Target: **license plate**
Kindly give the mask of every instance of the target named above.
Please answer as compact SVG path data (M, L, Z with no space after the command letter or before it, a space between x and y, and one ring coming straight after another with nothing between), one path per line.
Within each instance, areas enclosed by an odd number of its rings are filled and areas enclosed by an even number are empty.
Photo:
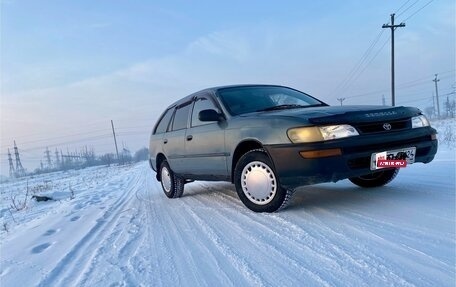
M416 148L414 147L409 147L411 148L407 148L390 151L386 151L378 153L373 153L371 156L371 164L370 169L373 170L384 168L385 167L378 167L377 165L377 161L380 160L406 160L407 164L411 164L415 162L415 158Z

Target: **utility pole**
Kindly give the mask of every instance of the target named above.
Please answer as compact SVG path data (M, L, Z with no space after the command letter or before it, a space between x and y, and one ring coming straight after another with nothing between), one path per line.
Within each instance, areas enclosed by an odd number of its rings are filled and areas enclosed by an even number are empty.
M382 25L382 28L390 28L391 30L391 90L392 102L392 106L395 106L395 85L394 64L394 32L396 28L401 27L405 27L405 23L400 23L399 25L395 25L394 22L394 18L395 14L394 13L390 15L391 17L391 25L386 24Z
M343 100L344 102L345 98L337 98L338 102L339 100L340 102L341 107L343 104Z
M386 106L386 103L384 93L382 96L382 105L385 106Z
M433 109L433 117L435 114L436 110L436 106L435 102L434 91L432 94Z
M56 164L55 164L57 168L60 167L60 162L59 153L57 149L57 147L55 151Z
M63 168L65 165L64 157L61 148L60 150L61 164Z
M436 101L438 117L440 120L440 110L439 103L438 90L438 86L437 82L438 82L441 80L437 78L438 74L435 74L435 78L432 80L435 84L436 96Z
M51 161L50 152L48 148L49 147L47 147L44 153L45 153L47 161L47 167L49 168L53 167L51 165Z
M12 158L9 148L8 149L8 154L9 170L9 175L11 178L14 177L15 173L15 171Z
M113 120L111 120L111 124L113 133L114 140L116 151L117 157L118 163L119 161L119 156L117 143L115 131L113 123Z

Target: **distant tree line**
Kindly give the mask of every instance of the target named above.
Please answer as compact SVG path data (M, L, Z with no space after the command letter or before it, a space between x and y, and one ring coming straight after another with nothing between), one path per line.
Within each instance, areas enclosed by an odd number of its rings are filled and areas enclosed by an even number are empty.
M136 151L133 156L128 149L124 148L119 151L119 158L113 153L106 153L99 156L96 155L93 149L89 150L87 148L81 152L64 155L63 154L55 159L52 165L45 165L41 163L40 167L36 169L32 174L39 174L72 169L81 169L94 166L104 165L109 166L113 164L125 165L135 163L142 161L148 160L149 156L149 152L148 148L144 147Z
M448 96L443 104L443 109L440 110L440 119L453 118L455 118L456 112L456 101L453 99L451 102ZM429 106L424 109L425 114L430 118L433 119L439 119L438 114L436 110L433 106Z

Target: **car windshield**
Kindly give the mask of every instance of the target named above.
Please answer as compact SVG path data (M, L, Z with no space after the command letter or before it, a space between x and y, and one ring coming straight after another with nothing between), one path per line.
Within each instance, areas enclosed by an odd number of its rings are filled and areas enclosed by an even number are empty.
M232 115L237 115L254 112L288 109L312 107L317 106L325 106L327 105L306 94L290 88L275 86L246 86L244 87L235 87L223 88L218 91L218 94L222 102Z

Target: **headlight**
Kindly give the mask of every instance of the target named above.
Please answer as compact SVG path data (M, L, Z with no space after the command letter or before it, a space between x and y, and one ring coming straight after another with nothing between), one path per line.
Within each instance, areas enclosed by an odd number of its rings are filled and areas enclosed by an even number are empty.
M309 127L295 128L288 130L287 134L290 140L294 143L305 143L322 141L342 138L359 135L355 128L349 125L330 125L332 126L314 127Z
M288 134L289 139L294 143L298 143L315 142L322 141L324 140L322 135L318 127L303 127L301 128L295 128L288 130L287 134Z
M419 115L419 116L412 117L412 128L426 127L431 125L430 124L427 118L423 115Z

